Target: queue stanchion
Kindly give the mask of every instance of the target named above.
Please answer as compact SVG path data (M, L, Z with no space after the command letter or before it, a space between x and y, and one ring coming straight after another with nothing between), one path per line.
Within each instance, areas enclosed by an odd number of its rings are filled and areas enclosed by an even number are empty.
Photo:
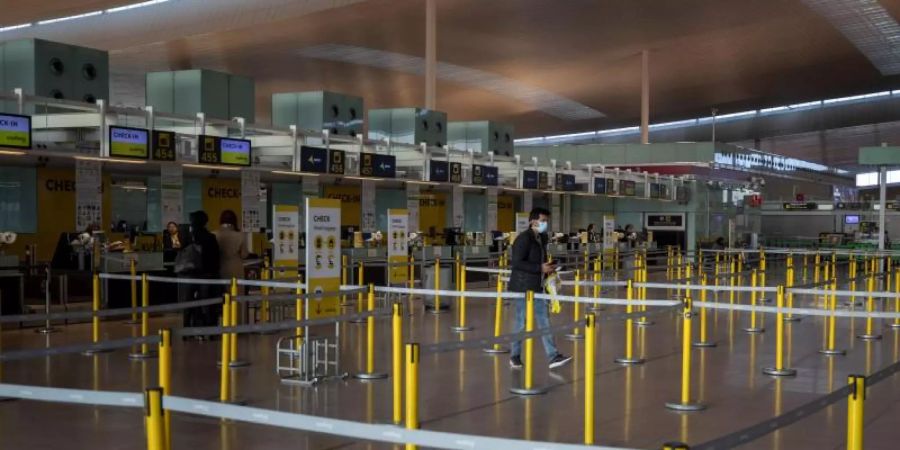
M731 256L731 261L729 265L730 274L729 275L729 284L731 288L729 291L729 302L732 306L735 302L736 298L736 293L734 288L736 281L736 276L735 271L736 265L735 256Z
M642 283L647 283L648 279L647 272L646 257L645 256L636 256L640 262L639 267L635 272L639 282ZM642 315L634 324L641 327L645 327L653 325L653 322L647 319L647 317ZM646 286L637 287L638 298L641 300L647 300L647 290ZM647 310L647 304L643 304L637 307L641 310L640 311L645 313Z
M595 416L595 373L596 319L594 313L589 313L585 315L585 370L584 374L585 378L584 431L584 444L589 445L594 444L595 434L594 428Z
M894 292L897 296L895 297L894 304L895 313L900 314L900 268L895 272L894 281ZM890 324L890 327L895 330L900 329L900 315L894 319L894 322Z
M393 378L392 382L393 390L393 423L397 425L401 424L403 419L402 415L403 409L402 398L403 380L402 371L403 367L402 318L402 304L396 301L392 306L392 371Z
M575 326L570 334L565 335L565 337L571 340L580 340L584 338L578 326ZM580 297L580 290L581 274L579 270L575 271L574 297ZM573 302L574 323L578 321L580 317L580 302L577 300Z
M149 332L149 314L146 310L149 306L149 282L146 274L141 274L141 288L142 306L145 310L141 312L141 337L147 338ZM139 352L129 354L129 358L135 360L140 360L152 358L156 356L155 353L151 352L147 343L142 343Z
M230 400L230 386L231 382L230 375L230 369L227 362L230 356L230 336L228 332L221 335L221 355L219 367L220 367L220 382L219 401L227 404ZM230 294L225 294L224 298L222 322L225 327L229 326L231 310L230 305Z
M100 293L101 295L100 281L99 274L95 272L92 277L92 343L97 345L100 341L100 316L98 315L101 305ZM90 349L83 352L83 354L90 356L98 353L109 352L113 350L109 349Z
M364 286L364 261L359 261L358 265L357 280L356 284L359 286ZM356 310L357 314L362 314L364 307L364 295L361 290L357 295L357 299ZM356 318L349 321L352 323L359 324L366 323L366 318Z
M851 255L848 269L849 273L849 289L855 293L857 286L857 260L855 256ZM855 294L850 296L850 300L851 304L856 304L856 298Z
M720 271L720 253L716 253L715 259L714 276L714 285L715 287L719 287L720 283L719 279Z
M519 395L529 396L543 394L547 390L534 386L534 337L527 337L524 343L524 347L523 351L524 355L522 374L521 386L515 386L510 388L510 392ZM525 304L526 312L525 331L530 333L534 331L535 321L534 312L535 306L534 291L528 291L526 295Z
M129 271L131 278L130 280L131 308L134 309L138 308L138 289L137 264L136 259L133 255L130 259L129 267ZM138 317L138 312L132 312L130 320L126 321L125 323L130 325L139 326L141 323ZM49 281L47 289L49 292Z
M859 335L856 338L866 341L880 340L882 338L881 334L875 334L873 327L874 319L871 315L874 311L874 298L872 294L874 290L875 282L875 276L874 272L870 272L867 279L867 291L866 310L869 315L866 319L866 327L865 334Z
M756 308L758 305L757 299L758 299L757 285L758 275L757 269L751 269L751 287L752 289L750 295L751 300L750 325L749 327L744 329L745 332L750 333L761 333L765 331L764 327L758 326L758 315Z
M161 388L148 388L145 392L145 397L144 401L145 409L145 423L147 446L147 450L165 450L165 439L164 416L162 401L163 393Z
M852 387L848 397L847 444L847 450L863 450L864 446L864 408L866 393L866 377L859 375L848 375L848 384Z
M788 308L793 308L794 294L792 290L795 284L795 272L793 255L789 255L787 263L786 275L787 303ZM784 320L792 322L801 321L800 317L795 317L792 312L788 312L785 316Z
M466 308L466 299L465 292L467 288L466 283L466 273L465 266L460 266L459 273L459 290L461 293L458 298L458 315L457 319L458 321L457 325L451 328L452 331L459 333L473 330L473 327L467 325Z
M764 250L761 249L760 252L759 275L759 287L766 287L767 283L767 261L766 256ZM765 292L764 290L760 296L760 303L768 303L770 299L766 299Z
M409 289L415 289L415 258L412 254L408 258L408 271L407 275L408 277L407 284ZM407 295L407 303L408 315L411 316L413 315L413 294L411 293Z
M171 395L171 351L172 347L171 340L171 330L162 328L159 332L160 341L158 345L159 362L158 367L158 372L159 386L164 396ZM164 449L171 450L171 415L169 410L163 410L164 432Z
M444 312L441 308L441 303L440 296L439 292L441 284L441 264L440 257L435 257L434 266L434 274L433 278L434 282L433 289L434 289L433 298L433 303L430 308L430 313L435 314L440 314Z
M805 284L807 282L808 278L808 253L804 253L803 256L802 280Z
M774 367L768 367L763 369L763 373L767 375L779 377L792 376L796 375L795 369L785 367L784 358L784 330L783 309L785 305L785 289L783 285L777 286L776 301L777 306L776 331L776 359Z
M362 380L371 380L384 379L388 377L387 373L375 372L375 319L374 315L375 307L375 299L374 284L369 284L368 295L367 293L368 303L368 311L370 314L366 319L367 323L366 348L366 365L365 372L356 374L355 378Z
M229 367L233 368L237 368L249 366L250 362L246 360L242 360L238 358L238 333L230 333L230 348ZM231 320L231 326L235 326L239 324L239 302L234 299L238 296L239 292L238 286L236 278L232 278L231 287L231 312L230 316Z
M700 331L699 340L692 343L693 347L704 348L716 347L718 345L708 339L707 310L707 306L702 306L700 312ZM700 293L700 301L704 303L707 301L707 284L708 284L706 275L705 274L701 276L700 282L701 286Z
M601 254L596 258L594 262L593 285L593 299L599 299L601 294L602 266L602 251ZM601 311L604 309L601 304L597 303L590 308L593 311Z
M813 281L817 286L819 283L820 277L821 255L819 251L816 251L814 258L813 277Z
M634 328L632 316L633 310L632 302L634 289L632 280L628 280L626 288L626 313L629 315L625 322L625 353L623 357L615 359L615 362L622 365L636 365L643 364L646 360L634 356Z
M419 377L420 348L418 343L408 343L405 348L405 361L406 365L405 370L405 429L419 429L418 413L419 389L418 383ZM416 450L417 446L413 444L405 444L405 450Z
M837 297L835 293L837 288L837 283L836 279L833 279L830 284L832 293L830 296L826 294L826 307L830 310L830 314L827 320L827 328L826 344L825 348L819 351L822 354L829 356L843 355L847 353L843 350L839 350L835 348L836 332L836 309Z
M495 308L494 323L494 337L500 336L502 333L502 323L503 325L502 317L503 301L502 297L503 287L502 274L498 273L497 276ZM508 353L509 349L498 343L495 343L490 347L483 349L484 353L495 354Z
M831 267L831 263L829 261L825 261L823 265L823 280L829 280L833 278L836 278L836 273L833 277L830 272Z
M341 255L341 285L346 287L349 283L348 272L348 255ZM348 298L346 294L342 294L340 306L343 307L351 306L352 303L348 301Z
M261 321L264 323L270 323L270 307L269 298L270 290L269 286L264 284L261 288L262 297L261 306ZM271 277L270 268L270 264L268 256L264 256L264 266L260 276L263 282L269 281ZM346 299L345 295L344 299Z
M666 408L681 412L701 411L707 407L699 402L692 402L691 395L691 362L692 340L692 297L690 289L686 289L683 303L682 318L683 316L682 345L682 360L681 387L680 400L677 402L668 402L665 404ZM688 277L690 277L691 267L687 266Z
M296 296L295 301L295 315L294 319L297 321L302 321L304 317L304 301L303 296L305 292L300 281L299 280L295 292ZM305 336L303 327L296 327L294 331L295 333L295 347L299 353L301 350L304 343L303 340Z

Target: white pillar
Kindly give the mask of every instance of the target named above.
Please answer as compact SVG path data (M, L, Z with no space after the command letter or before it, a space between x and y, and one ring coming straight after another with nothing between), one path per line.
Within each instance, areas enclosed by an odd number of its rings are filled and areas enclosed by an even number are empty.
M649 144L649 52L644 49L641 53L642 70L641 75L641 123L640 127L641 135L641 144Z
M879 225L878 246L879 250L885 250L885 225L886 203L886 167L880 165L879 170Z
M425 74L425 107L428 109L436 109L436 0L426 0L426 29Z

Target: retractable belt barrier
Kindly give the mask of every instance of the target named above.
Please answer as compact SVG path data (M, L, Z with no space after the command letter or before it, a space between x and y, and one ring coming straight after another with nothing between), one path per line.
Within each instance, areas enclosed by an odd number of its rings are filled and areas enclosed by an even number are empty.
M239 302L249 302L266 300L271 302L292 301L300 299L317 299L342 295L359 293L368 291L368 287L364 286L343 286L337 291L317 292L297 294L274 294L264 295L260 294L252 295L244 295L232 296L232 300Z
M900 318L900 313L895 312L859 311L833 310L804 308L796 308L786 307L780 308L773 306L730 304L710 302L702 302L696 301L692 303L699 307L704 307L710 309L717 309L741 311L769 313L799 314L801 315L818 316L830 317L828 316L859 318L876 318L893 319Z
M34 358L84 352L94 350L112 350L126 348L138 345L147 344L155 344L159 342L159 336L138 337L104 341L96 343L68 345L64 346L25 350L5 351L0 354L0 362L30 359Z
M108 406L144 408L144 395L137 393L69 389L11 384L0 384L0 397L15 398L26 400L80 404L99 406Z
M157 282L178 284L209 285L217 285L228 286L232 284L232 279L216 279L194 278L146 276L147 280L153 282ZM267 287L296 289L297 288L306 288L306 284L301 282L267 281L259 280L237 279L237 285L242 286ZM100 273L99 278L104 279L115 280L140 281L142 276L136 276L107 273Z
M509 292L499 294L495 292L479 291L467 291L441 290L413 288L374 286L375 292L421 295L433 295L455 297L489 298L494 299L498 297L511 299L516 298L524 298L526 294Z
M82 319L94 317L112 317L129 315L133 313L155 313L176 311L198 307L213 305L222 303L224 301L219 297L203 299L187 302L175 303L145 307L123 308L100 310L96 312L90 311L81 311L61 313L41 314L42 313L5 316L0 316L0 323L40 321L47 320Z

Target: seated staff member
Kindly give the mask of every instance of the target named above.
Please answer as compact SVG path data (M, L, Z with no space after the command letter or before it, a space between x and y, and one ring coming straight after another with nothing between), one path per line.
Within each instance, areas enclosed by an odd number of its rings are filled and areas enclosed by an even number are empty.
M556 263L548 263L546 250L549 239L547 231L550 212L543 208L533 208L529 215L530 229L518 235L513 244L510 257L511 273L508 287L511 292L530 292L543 293L543 282L545 277L556 270ZM571 361L572 357L561 354L557 349L552 334L542 335L542 340L551 370L565 365ZM534 316L536 329L550 328L549 311L549 301L544 299L534 299ZM526 299L515 299L515 332L521 332L525 329ZM522 341L512 342L510 365L514 370L522 367L521 355Z

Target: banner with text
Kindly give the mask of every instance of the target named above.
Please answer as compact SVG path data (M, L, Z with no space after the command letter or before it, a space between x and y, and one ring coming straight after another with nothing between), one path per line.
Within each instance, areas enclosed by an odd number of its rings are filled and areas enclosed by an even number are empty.
M163 230L171 222L178 224L186 223L183 205L184 190L183 185L183 167L179 164L162 164L160 167L160 198L161 218Z
M323 199L307 198L305 214L306 224L306 276L307 292L312 294L316 293L335 292L340 289L341 277L341 201L333 199ZM329 296L330 297L310 298L307 309L309 318L335 316L339 314L339 296Z
M298 280L299 253L299 240L300 230L299 209L298 205L273 205L273 254L274 278Z
M397 264L402 264L408 260L408 211L404 209L388 209L388 259L390 263ZM390 283L396 285L404 285L408 279L408 266L404 265L395 265L390 267Z
M245 170L241 172L241 184L242 224L242 230L250 232L258 232L262 227L261 223L262 217L261 213L260 190L260 176L259 172Z
M77 231L83 232L91 225L103 230L102 217L102 186L101 163L96 161L76 160L76 173L75 188L76 192L75 225Z

